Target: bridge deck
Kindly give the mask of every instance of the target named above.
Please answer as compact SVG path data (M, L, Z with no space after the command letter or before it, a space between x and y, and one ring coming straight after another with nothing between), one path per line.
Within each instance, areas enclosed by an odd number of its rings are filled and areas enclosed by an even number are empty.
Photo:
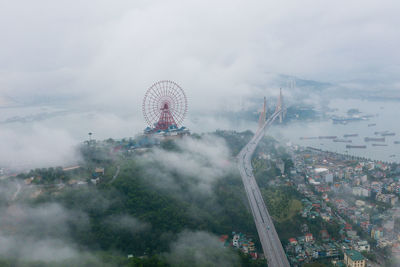
M253 216L262 246L264 254L268 261L269 266L286 267L290 266L275 228L271 217L268 212L267 208L262 197L260 190L256 182L251 164L251 158L258 144L271 124L273 123L275 119L281 115L283 109L279 109L272 115L256 133L249 143L242 149L238 156L239 169L245 189L250 205Z

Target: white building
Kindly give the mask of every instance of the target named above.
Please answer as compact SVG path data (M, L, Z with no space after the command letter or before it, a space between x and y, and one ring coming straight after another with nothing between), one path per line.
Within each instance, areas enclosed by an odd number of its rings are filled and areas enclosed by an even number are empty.
M368 242L369 241L364 240L362 241L358 241L355 247L356 250L362 252L362 251L366 251L369 252L370 250L370 246Z
M283 160L281 159L277 159L276 161L276 165L278 169L280 169L282 175L284 174L285 166L285 164Z
M362 194L361 189L363 188L359 187L353 187L352 190L352 194L356 196L361 196Z
M367 175L363 175L362 177L361 175L361 181L362 183L366 183L367 181Z
M362 207L360 206L365 206L366 202L365 204L365 201L360 200L356 200L355 204L357 205L355 206Z
M325 182L328 183L333 183L333 174L329 172L325 174Z
M369 197L371 195L370 190L366 189L368 188L360 187L353 187L352 190L352 194L356 196L360 196Z

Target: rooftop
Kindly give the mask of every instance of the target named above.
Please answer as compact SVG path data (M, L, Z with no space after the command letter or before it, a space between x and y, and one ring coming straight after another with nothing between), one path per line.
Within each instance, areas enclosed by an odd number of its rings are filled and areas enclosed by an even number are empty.
M359 261L364 260L364 256L359 252L354 250L346 250L346 252L344 253L346 253L348 257L350 257L352 261Z

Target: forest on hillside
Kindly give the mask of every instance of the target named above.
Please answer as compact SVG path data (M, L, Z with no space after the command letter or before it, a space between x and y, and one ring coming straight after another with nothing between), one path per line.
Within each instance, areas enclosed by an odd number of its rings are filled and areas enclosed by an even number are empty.
M159 147L151 147L139 153L110 153L110 147L115 146L115 141L109 140L100 145L83 145L81 149L84 161L80 170L64 171L60 168L37 169L18 176L21 181L34 177L41 177L32 181L33 186L45 188L37 198L22 197L12 204L2 201L1 209L11 214L10 220L0 220L2 228L12 231L14 247L8 248L12 256L0 261L5 266L59 266L105 266L190 266L267 266L264 260L251 260L249 256L224 246L217 238L222 235L232 236L232 232L241 232L253 239L259 252L261 249L240 176L235 165L235 156L251 137L251 132L236 132L218 131L212 134L194 135L183 140L162 142ZM301 206L290 188L281 187L278 193L271 195L266 183L260 183L267 202L273 202L271 213L277 220L278 231L296 223L296 213ZM42 243L44 248L51 247L59 257L24 257L16 247L27 237L33 245ZM95 185L90 183L84 186L66 186L61 190L52 184L68 183L79 178L91 176L96 165L105 169L99 183ZM261 148L271 149L277 143L270 138L264 138ZM258 174L258 179L268 180L268 175L276 175L276 167L269 172ZM282 216L279 212L288 208L288 202L296 205ZM59 246L67 247L62 251L56 250Z

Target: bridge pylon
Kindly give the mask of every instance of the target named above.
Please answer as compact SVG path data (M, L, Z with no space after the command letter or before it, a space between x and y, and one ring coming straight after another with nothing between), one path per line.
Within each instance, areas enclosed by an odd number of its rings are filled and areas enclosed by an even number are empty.
M285 108L283 100L282 90L280 87L280 94L279 92L278 102L276 108L276 112L281 110L281 113L279 115L279 120L281 124L283 121L284 116L285 118L286 112L286 108Z
M261 128L264 124L266 121L266 98L264 95L264 100L263 109L260 113L259 120L259 128Z

